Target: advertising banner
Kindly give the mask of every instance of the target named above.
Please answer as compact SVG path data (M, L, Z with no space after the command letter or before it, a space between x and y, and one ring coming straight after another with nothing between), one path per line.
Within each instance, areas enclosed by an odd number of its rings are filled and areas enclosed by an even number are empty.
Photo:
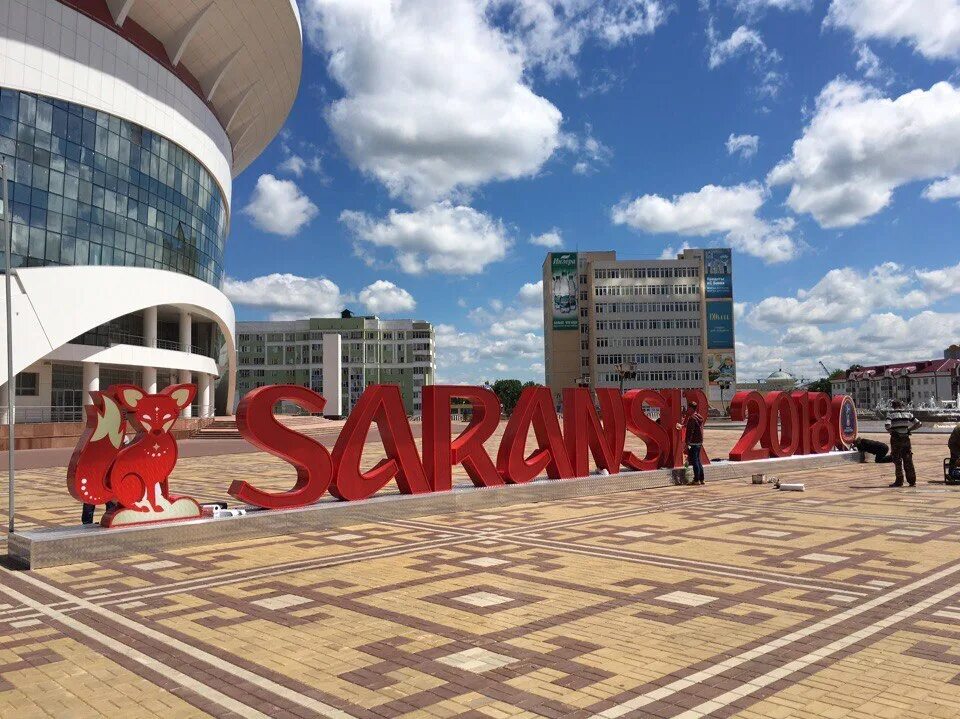
M577 253L551 253L552 294L553 300L553 330L577 330L579 326L578 307L578 268Z
M733 304L732 300L721 300L708 303L706 311L707 317L707 349L730 349L734 347L734 327Z
M707 299L732 299L733 295L732 288L732 257L731 250L727 248L719 249L705 249L704 254L705 278L705 294Z
M708 377L710 385L715 385L722 381L734 383L736 379L735 362L734 352L732 351L709 352L707 356Z

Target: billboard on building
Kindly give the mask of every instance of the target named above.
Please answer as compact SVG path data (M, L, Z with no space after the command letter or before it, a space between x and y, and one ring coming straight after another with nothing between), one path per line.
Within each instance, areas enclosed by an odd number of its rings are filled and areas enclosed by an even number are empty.
M735 358L733 350L710 352L707 355L708 382L712 385L718 384L723 381L734 383L736 379L736 375Z
M707 299L732 299L733 295L732 288L732 254L730 248L721 248L704 250L705 286L705 295Z
M579 290L577 253L551 253L552 294L553 302L553 330L577 330L579 326L578 307L578 298Z
M707 349L732 349L734 345L734 327L733 304L732 300L718 300L707 303L706 311L707 319Z

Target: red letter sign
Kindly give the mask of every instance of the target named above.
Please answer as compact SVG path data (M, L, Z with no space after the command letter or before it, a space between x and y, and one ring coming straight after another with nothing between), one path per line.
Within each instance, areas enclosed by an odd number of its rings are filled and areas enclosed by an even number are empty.
M596 411L588 388L566 388L562 390L563 402L563 432L569 457L576 477L589 476L589 451L593 456L597 468L607 470L610 474L619 473L625 440L625 414L620 394L616 389L600 388L596 390L604 419L602 423Z
M230 495L243 502L268 509L290 508L310 504L320 499L330 484L332 475L330 454L321 444L283 425L274 417L273 408L279 401L290 401L311 412L320 413L327 402L323 397L309 389L298 385L276 385L257 388L246 394L238 405L236 419L239 432L251 444L292 464L297 469L297 481L293 488L287 492L271 493L260 490L244 481L234 480L228 490Z
M475 486L494 486L505 484L482 444L497 430L501 413L501 406L497 395L490 390L480 387L427 385L423 389L423 460L428 480L433 491L449 490L452 486L452 466L461 463ZM466 429L451 442L451 427L450 400L455 397L471 400L471 420Z
M353 409L335 445L333 452L334 480L330 490L333 495L344 500L362 499L371 496L395 477L400 491L405 494L426 493L431 492L405 413L399 385L375 385L367 388ZM387 457L366 473L362 472L360 464L366 438L372 422L377 424Z
M623 452L622 464L638 471L657 469L668 465L671 454L671 436L661 422L654 421L644 412L643 404L659 407L661 418L666 413L667 402L659 392L649 389L634 389L624 393L623 400L625 408L627 429L633 434L643 440L646 446L646 455L642 460L634 452Z
M565 447L549 389L545 387L527 387L522 393L505 429L498 452L497 468L507 483L523 483L531 481L545 468L551 479L572 478L574 474ZM539 449L526 458L525 453L526 440L531 423L534 429Z

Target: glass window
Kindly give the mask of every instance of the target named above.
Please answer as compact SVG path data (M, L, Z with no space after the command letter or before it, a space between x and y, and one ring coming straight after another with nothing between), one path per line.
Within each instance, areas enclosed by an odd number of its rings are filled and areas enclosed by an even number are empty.
M20 372L16 377L15 394L20 397L29 396L38 396L39 392L39 373L31 372Z
M193 156L172 142L130 122L90 108L17 91L0 88L0 151L16 159L11 186L14 221L12 266L52 264L110 264L154 267L183 272L219 287L222 282L227 215L223 198L213 178Z

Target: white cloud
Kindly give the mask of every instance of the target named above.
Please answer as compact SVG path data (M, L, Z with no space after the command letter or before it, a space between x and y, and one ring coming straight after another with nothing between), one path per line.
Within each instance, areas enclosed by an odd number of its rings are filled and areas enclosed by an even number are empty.
M753 68L760 76L760 83L756 89L757 94L763 97L775 97L779 92L784 80L783 76L774 68L782 59L777 51L768 47L758 30L745 24L739 26L726 38L722 38L715 25L715 20L711 15L707 29L708 66L712 70L741 55L752 57Z
M577 159L572 169L575 175L588 175L596 172L599 166L608 164L613 155L613 151L593 135L591 123L586 123L582 137L572 133L563 133L561 140L563 149L572 153Z
M937 297L943 297L960 293L960 264L932 270L917 270L916 275L926 291Z
M563 240L559 229L554 228L549 231L529 238L530 244L536 245L548 248L560 248L563 244Z
M767 198L767 192L760 183L753 182L732 186L706 185L698 191L667 198L653 194L644 195L630 201L624 200L612 209L612 219L615 224L625 224L636 229L652 233L675 233L682 236L705 236L722 234L730 245L740 251L760 258L769 263L783 262L794 258L799 250L797 244L789 235L795 226L791 218L768 221L759 218L756 214Z
M960 336L960 313L944 313L927 310L910 316L889 312L871 314L860 323L830 330L808 325L793 326L772 338L772 343L754 342L737 342L738 378L742 381L752 381L767 374L781 366L799 376L810 378L822 376L821 361L831 369L845 369L855 363L867 365L893 362L926 360L941 357L944 347L955 337Z
M893 73L886 68L882 63L880 59L870 48L866 43L860 43L856 46L855 51L857 56L856 65L857 70L861 72L866 79L887 85L891 84L894 78Z
M525 283L518 292L518 299L522 302L525 307L535 307L542 310L543 281L541 280L535 283Z
M410 212L403 212L392 209L384 219L377 219L358 211L343 211L339 218L353 233L357 242L394 250L395 260L402 271L411 274L419 274L426 271L454 274L479 274L489 264L503 259L511 243L503 223L470 207L457 205L444 201Z
M767 47L760 34L755 30L743 25L736 28L727 39L721 39L711 22L708 32L709 49L708 63L710 68L714 69L729 60L741 54L756 53L760 56L766 55Z
M931 201L935 201L945 199L955 199L960 198L960 174L956 174L945 178L932 183L922 192L923 197Z
M531 331L541 331L543 326L542 280L535 283L525 283L518 292L514 302L507 306L495 299L490 301L489 307L478 307L471 310L467 317L476 324L482 327L494 337L511 337Z
M450 325L441 325L436 328L438 370L441 381L467 381L476 383L502 376L543 381L543 316L542 281L524 283L511 301L506 303L494 298L482 307L475 307L467 313L467 317L474 326L474 330L462 330Z
M692 248L691 247L690 243L685 241L680 246L676 247L671 245L664 248L659 255L659 259L664 260L675 260L679 254L681 254L684 250Z
M336 317L349 304L358 301L371 313L388 315L410 312L416 308L416 302L409 292L389 281L378 280L363 288L357 295L342 292L336 283L326 277L304 277L288 273L273 273L245 280L227 277L224 282L223 291L234 304L270 311L270 319L279 320L312 317Z
M660 0L480 0L485 3L491 15L505 10L508 16L506 24L508 34L521 46L527 65L541 67L548 78L577 75L576 59L587 40L595 39L605 46L612 47L641 36L651 34L666 21L668 14L667 4Z
M293 181L277 179L273 174L264 174L259 177L249 203L241 211L248 216L256 227L266 232L288 237L295 235L318 214L318 209Z
M751 15L755 15L769 9L773 10L792 11L809 11L812 7L812 0L727 0L734 5L736 11L742 14Z
M814 113L801 138L794 142L791 157L777 165L768 176L769 184L791 184L787 204L797 212L809 212L823 227L842 227L855 225L889 205L896 187L913 181L946 177L960 169L960 90L946 82L937 83L928 90L914 90L895 99L883 98L875 88L840 78L828 84L819 95Z
M388 3L377 0L308 0L304 7L304 22L308 40L328 56L328 71L346 94L327 107L326 117L339 144L351 161L384 184L392 195L420 206L491 181L527 177L536 173L559 145L561 112L546 99L535 94L525 81L523 51L487 22L481 2L474 0L428 0Z
M849 29L857 40L881 39L896 43L903 41L928 59L960 59L960 0L833 0L825 20L825 25Z
M289 154L278 166L278 170L285 173L294 175L299 178L303 176L306 171L317 173L322 173L321 158L317 155L307 158L305 158L297 154Z
M337 284L324 277L302 277L287 273L275 273L246 280L240 280L228 277L224 280L223 291L234 304L272 310L271 319L290 319L314 316L321 317L337 317L350 298L342 294Z
M929 305L930 297L925 293L912 287L913 273L891 261L872 268L866 273L847 267L830 270L811 289L798 291L796 297L769 297L756 304L746 317L753 326L769 328L808 325L840 324L863 319L871 313L883 308L916 309Z
M391 282L383 280L378 280L359 291L358 299L371 313L379 315L384 314L396 314L413 311L416 306L416 302L410 293Z
M731 133L726 142L726 149L729 155L739 154L742 158L747 159L751 158L757 153L759 145L759 136L746 134L736 135Z

